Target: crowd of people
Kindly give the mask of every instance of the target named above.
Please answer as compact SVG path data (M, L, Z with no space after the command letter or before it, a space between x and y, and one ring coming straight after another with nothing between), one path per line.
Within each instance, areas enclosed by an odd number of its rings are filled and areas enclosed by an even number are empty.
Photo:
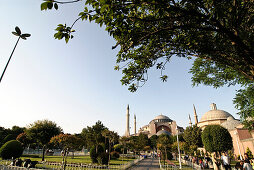
M215 154L212 154L211 157L204 157L190 156L186 155L184 158L185 160L190 162L193 164L199 165L201 169L207 169L212 168L215 170L220 170L218 169L226 170L230 170L232 169L230 164L231 164L230 156L229 156L227 152L225 152L219 157L215 158ZM238 162L236 164L234 168L240 170L254 170L254 159L250 159L247 154L245 152L243 160L241 160Z

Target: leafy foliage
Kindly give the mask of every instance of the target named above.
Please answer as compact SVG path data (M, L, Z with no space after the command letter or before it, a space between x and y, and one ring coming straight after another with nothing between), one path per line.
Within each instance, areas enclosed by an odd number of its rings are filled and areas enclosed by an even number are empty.
M253 159L253 155L250 149L249 148L248 146L245 153L249 156L248 157L249 159Z
M206 126L202 134L202 141L206 150L209 152L221 152L231 150L233 146L232 142L232 138L228 130L219 125L209 125L207 126Z
M51 138L59 134L63 131L61 127L57 126L58 125L54 122L47 120L39 120L37 121L36 121L32 124L30 124L26 132L30 137L36 139L37 142L42 145L45 145L49 143Z
M21 133L17 136L16 140L20 142L21 143L23 147L25 147L29 144L32 143L32 139L30 138L29 137L24 131L23 133Z
M84 139L86 142L88 148L90 148L94 146L98 146L105 142L105 138L102 134L102 132L106 129L107 129L102 123L101 121L97 121L96 124L91 127L87 126L87 128L84 128L81 133L81 135Z
M59 135L63 131L61 127L59 126L54 122L47 120L37 120L39 121L35 121L32 125L31 123L26 131L27 135L31 138L36 140L36 142L42 146L43 146L43 152L42 161L44 161L44 159L45 149L47 145L50 141L50 139L54 136Z
M50 143L51 143L65 150L68 148L70 150L78 150L82 144L83 143L82 140L74 135L66 134L60 134L51 138Z
M224 1L199 0L195 1L191 0L182 0L178 1L170 0L141 0L137 1L129 0L122 1L94 0L86 0L85 3L84 11L80 12L79 17L74 23L79 19L93 21L101 26L104 25L106 30L116 41L116 45L111 48L121 47L117 57L117 63L116 70L122 69L123 77L121 81L123 85L129 85L129 90L134 91L143 83L147 81L147 72L149 68L155 67L161 71L161 77L162 81L167 81L167 75L163 75L163 71L170 58L175 55L188 58L193 56L220 64L228 67L250 80L254 81L254 49L253 23L254 17L253 12L254 6L254 2L241 0L237 1L232 0ZM72 33L67 27L59 32L59 37L64 38L67 43ZM42 10L49 9L44 2ZM60 36L61 32L70 36ZM45 1L51 4L53 1ZM119 66L122 62L124 66ZM55 1L53 3L60 3Z
M2 159L11 159L13 156L14 160L15 158L19 158L22 154L23 153L23 149L21 143L15 140L13 140L6 142L0 149L0 155Z
M245 126L246 127L250 130L254 129L254 119L253 121L254 115L254 84L250 84L249 86L244 89L242 89L238 90L234 99L233 102L235 105L235 107L239 110L238 114L240 115L243 122Z
M185 141L188 146L194 145L200 147L202 147L201 131L201 128L197 127L197 125L194 125L192 126L190 128L190 126L185 129L183 135L183 137Z

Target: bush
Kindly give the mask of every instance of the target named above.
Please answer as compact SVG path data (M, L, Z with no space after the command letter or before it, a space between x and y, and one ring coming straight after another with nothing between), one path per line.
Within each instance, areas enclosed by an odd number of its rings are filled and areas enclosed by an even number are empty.
M113 151L110 153L111 159L118 159L120 156L118 152L114 151Z
M16 140L12 140L7 142L0 148L0 157L2 157L2 159L11 159L13 156L14 160L16 158L18 158L22 155L23 151L22 144Z
M109 160L109 154L105 153L100 153L97 158L99 164L107 165Z
M92 159L92 163L98 163L98 160L97 159L100 154L104 152L104 150L102 146L100 145L99 144L98 149L96 154L96 148L94 145L90 150L90 158Z

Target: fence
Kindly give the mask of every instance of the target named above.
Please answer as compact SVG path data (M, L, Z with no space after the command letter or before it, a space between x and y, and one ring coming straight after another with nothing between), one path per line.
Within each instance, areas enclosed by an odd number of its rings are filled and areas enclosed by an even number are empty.
M115 169L120 169L124 170L129 168L140 161L144 159L145 158L139 158L125 164L113 165L103 165L85 164L66 164L66 170L85 170L104 169L112 169L117 170ZM40 163L36 164L36 168L30 168L30 170L47 169L55 170L59 170L63 169L63 167L61 163L43 162L38 162ZM3 170L26 170L28 169L24 167L10 166L10 165L12 161L10 160L1 160L0 163L0 169Z

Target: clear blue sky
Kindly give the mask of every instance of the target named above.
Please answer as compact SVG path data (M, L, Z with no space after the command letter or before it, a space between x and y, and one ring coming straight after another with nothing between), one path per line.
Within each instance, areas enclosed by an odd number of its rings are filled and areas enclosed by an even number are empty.
M168 80L165 84L159 80L160 73L154 69L149 72L149 81L135 93L128 92L127 87L120 85L121 72L115 71L114 68L117 51L110 48L116 43L104 29L93 23L85 22L78 22L75 27L76 31L74 38L67 44L63 41L55 40L53 36L57 24L64 23L70 24L76 19L78 14L83 8L83 3L59 6L59 10L40 11L41 0L0 0L1 22L0 33L0 70L1 73L18 38L11 34L16 25L24 32L33 34L27 41L20 41L0 86L0 126L8 128L14 125L26 126L37 120L48 119L56 122L67 133L80 133L83 127L94 125L96 121L101 120L103 124L111 130L117 131L120 135L124 135L126 124L126 106L130 104L131 126L133 132L133 114L137 114L137 128L149 123L153 118L160 114L166 115L177 122L179 126L188 127L188 113L193 117L193 104L195 104L199 118L210 109L209 105L213 102L217 104L218 109L226 110L235 117L239 118L232 102L236 88L228 87L217 89L203 86L191 87L191 76L188 72L193 62L182 58L172 58L171 63L167 65Z

